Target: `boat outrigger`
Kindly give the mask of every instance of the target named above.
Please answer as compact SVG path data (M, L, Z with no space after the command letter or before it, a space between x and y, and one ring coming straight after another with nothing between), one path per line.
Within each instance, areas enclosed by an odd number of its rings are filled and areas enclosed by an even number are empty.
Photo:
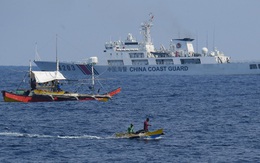
M164 135L163 130L164 129L157 129L159 130L144 132L128 133L117 133L114 135L118 138L124 138L133 139L137 138L148 139L156 139L160 138L161 135Z
M93 92L91 93L93 94L84 94L68 92L60 89L59 82L59 81L63 80L67 80L66 79L58 70L58 62L57 65L57 71L31 71L31 65L30 68L30 79L31 89L18 89L14 91L2 91L3 98L5 102L41 102L64 101L76 101L74 100L83 101L92 100L103 101L107 101L117 94L121 91L120 87L110 92L103 94L95 94L94 91L94 80L95 80L94 76L93 67L97 62L97 58L90 58L90 59L92 63L92 84L91 88Z

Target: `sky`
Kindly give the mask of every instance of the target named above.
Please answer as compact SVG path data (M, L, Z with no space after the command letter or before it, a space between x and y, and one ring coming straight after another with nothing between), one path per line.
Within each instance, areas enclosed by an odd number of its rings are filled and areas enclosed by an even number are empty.
M57 53L60 61L80 61L85 60L92 56L97 56L102 59L105 41L125 40L128 33L132 33L137 40L141 42L140 27L141 23L148 20L150 12L154 15L153 26L151 30L151 34L154 45L158 49L162 44L168 49L171 39L188 37L196 39L193 43L195 50L201 52L202 47L208 47L209 51L216 47L226 55L231 57L232 60L247 61L260 60L260 52L257 47L260 47L260 0L0 0L0 65L29 65L29 60L34 60L36 55L36 50L41 60L55 60L56 52L56 34L57 36Z

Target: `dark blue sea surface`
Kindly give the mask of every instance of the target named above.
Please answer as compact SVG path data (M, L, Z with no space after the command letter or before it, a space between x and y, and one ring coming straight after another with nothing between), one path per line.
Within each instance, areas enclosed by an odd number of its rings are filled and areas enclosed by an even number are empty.
M24 103L5 103L1 96L0 101L0 162L197 162L260 162L260 75L243 75L203 76L141 76L115 76L100 81L105 89L109 90L122 86L122 92L114 97L111 101L105 102L90 101L82 102L74 101L68 102ZM114 137L114 133L126 131L130 123L134 124L135 131L143 128L143 123L146 117L150 117L150 130L164 129L165 134L160 140L120 139ZM27 67L0 67L1 75L0 82L1 90L15 90L26 75ZM75 86L66 86L72 89ZM87 87L85 84L80 87Z

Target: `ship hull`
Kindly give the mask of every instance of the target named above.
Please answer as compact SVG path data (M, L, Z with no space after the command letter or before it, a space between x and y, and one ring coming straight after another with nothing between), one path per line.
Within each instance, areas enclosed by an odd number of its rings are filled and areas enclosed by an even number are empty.
M94 66L95 71L95 75L101 75L99 74L110 75L141 75L139 74L148 75L235 75L256 74L260 74L260 62L246 62L242 63L236 63L214 64L183 64L161 65L134 65L116 66L98 65L98 64ZM89 72L88 65L86 64L72 63L60 62L60 70L65 76L84 75L90 75ZM55 70L56 66L56 62L46 61L35 61L35 63L40 69L44 71L48 71Z

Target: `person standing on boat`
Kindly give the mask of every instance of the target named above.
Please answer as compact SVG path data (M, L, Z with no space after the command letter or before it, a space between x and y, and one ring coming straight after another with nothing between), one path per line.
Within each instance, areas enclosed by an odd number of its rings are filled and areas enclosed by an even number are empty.
M61 87L59 81L57 81L57 91L61 91Z
M148 126L152 126L147 122L149 122L149 118L148 117L144 123L144 131L147 132L148 132Z
M35 90L36 88L36 80L35 79L31 79L31 90Z
M131 125L128 127L128 134L130 134L134 133L134 131L133 124L129 124Z

